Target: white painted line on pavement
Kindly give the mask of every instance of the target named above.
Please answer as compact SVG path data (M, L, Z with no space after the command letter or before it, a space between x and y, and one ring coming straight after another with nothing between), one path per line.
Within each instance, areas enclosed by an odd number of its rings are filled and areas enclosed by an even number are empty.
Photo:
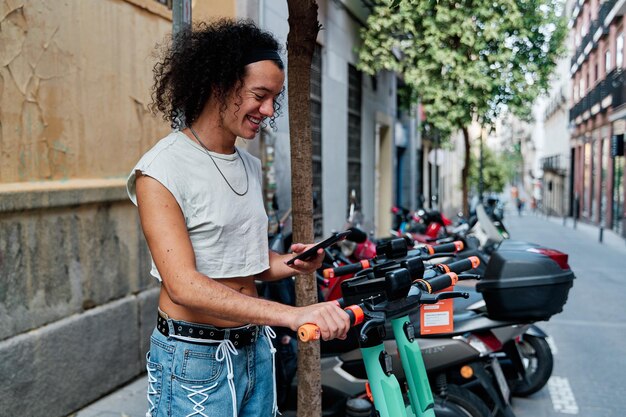
M558 350L553 338L549 336L545 339L548 344L553 355L553 356L557 354L558 352Z
M564 377L552 376L548 382L548 387L554 411L565 414L577 415L579 411L575 398L570 386L568 379Z

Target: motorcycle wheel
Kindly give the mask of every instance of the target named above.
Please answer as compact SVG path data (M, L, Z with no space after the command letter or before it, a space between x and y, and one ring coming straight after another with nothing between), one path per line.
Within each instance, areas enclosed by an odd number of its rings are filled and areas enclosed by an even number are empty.
M436 417L489 417L491 414L488 408L480 398L467 389L455 385L449 384L447 387L447 394L445 397L437 395L434 399L435 401L434 409Z
M517 347L522 359L524 366L526 379L510 381L511 392L514 396L525 397L537 392L545 386L551 376L553 368L553 357L550 347L545 339L540 337L526 335L517 343Z

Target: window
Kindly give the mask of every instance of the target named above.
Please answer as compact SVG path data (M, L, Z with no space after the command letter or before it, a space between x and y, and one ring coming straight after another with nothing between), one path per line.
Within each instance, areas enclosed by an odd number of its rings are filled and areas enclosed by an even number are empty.
M356 201L360 202L362 197L361 190L361 122L362 112L361 108L362 98L362 74L353 66L349 64L348 71L348 152L347 156L348 168L348 197L353 189L356 191Z
M595 63L594 65L594 69L593 78L594 82L597 81L598 77L598 63Z
M611 52L608 48L605 52L605 72L608 74L611 70Z
M310 79L310 97L311 101L310 106L312 149L312 192L314 201L313 204L313 218L314 234L316 239L323 235L323 216L322 193L322 141L321 128L322 106L322 64L321 45L316 45L312 59Z
M585 95L585 82L582 76L579 82L579 91L580 97L584 97Z
M623 65L623 54L624 40L624 36L625 35L621 34L617 37L616 42L616 67L620 69Z

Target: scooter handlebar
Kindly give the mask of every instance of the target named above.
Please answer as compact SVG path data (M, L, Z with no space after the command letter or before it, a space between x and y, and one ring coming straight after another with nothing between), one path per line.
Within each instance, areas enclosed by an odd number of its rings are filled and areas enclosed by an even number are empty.
M459 273L470 270L476 268L480 265L480 259L476 256L469 256L471 257L446 264L439 264L445 272L450 272Z
M455 285L459 280L466 279L476 279L478 275L472 274L463 274L457 275L457 273L451 271L444 274L438 275L432 278L426 279L419 279L414 281L415 285L418 285L422 290L432 294L450 287Z
M332 278L336 277L355 273L368 268L371 266L371 262L368 260L361 260L359 263L349 264L333 268L327 268L323 270L323 276L326 278Z
M454 241L454 242L437 245L426 245L425 250L430 254L436 254L446 252L456 252L460 251L464 249L464 245L462 241Z
M450 272L433 277L430 279L418 279L413 282L424 291L430 294L438 292L455 285L458 281L458 275L453 272Z
M320 339L320 330L318 326L310 323L307 323L300 326L297 333L298 337L301 341L306 342Z
M311 323L307 323L300 326L297 332L299 340L303 342L307 342L319 339L321 335L320 328L315 324ZM356 305L350 305L352 306L345 307L344 310L348 315L350 319L350 323L351 327L362 323L364 319L364 314L363 310L360 306Z

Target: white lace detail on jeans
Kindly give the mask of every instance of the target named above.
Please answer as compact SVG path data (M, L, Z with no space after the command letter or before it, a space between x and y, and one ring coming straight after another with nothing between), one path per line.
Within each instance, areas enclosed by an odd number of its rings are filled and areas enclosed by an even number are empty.
M213 385L208 387L196 386L189 386L181 385L182 388L189 392L187 397L194 405L192 413L186 415L185 417L192 417L197 415L204 417L210 417L202 412L206 409L203 404L209 397L205 392L216 387L217 383Z
M237 349L234 346L233 342L228 339L224 339L226 340L221 341L217 349L215 358L219 362L226 360L227 369L228 373L227 376L229 387L231 392L233 412L233 417L237 417L237 402L235 386L233 379L234 375L233 368L232 359L231 355L238 355Z
M233 343L233 342L228 339L222 340L200 339L177 335L171 335L170 337L181 340L195 342L193 343L214 344L218 343L215 358L218 362L226 361L227 371L228 372L227 377L232 399L233 417L237 417L237 402L235 385L233 379L234 375L232 359L232 355L238 355L238 352ZM195 413L204 416L205 415L197 412Z
M146 413L146 417L152 417L152 413L155 409L155 405L152 400L150 396L157 393L156 389L155 389L153 384L157 382L157 380L152 373L158 369L154 368L151 368L149 362L146 366L148 379L148 384L147 397L149 404L149 409Z
M276 350L272 342L272 339L276 338L276 335L272 328L268 326L264 326L263 330L267 338L272 356L273 384L273 401L272 412L275 417L277 414L281 414L278 409L277 402L277 396L276 373L276 369L275 356Z

